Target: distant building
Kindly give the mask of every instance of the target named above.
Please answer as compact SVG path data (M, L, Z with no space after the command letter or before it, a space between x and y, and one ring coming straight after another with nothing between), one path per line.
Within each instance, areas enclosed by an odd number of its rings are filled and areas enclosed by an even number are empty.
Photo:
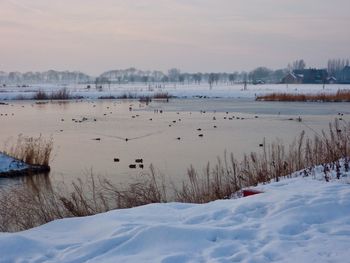
M327 83L330 84L336 84L337 83L337 79L333 76L327 78Z
M301 84L302 82L303 76L301 75L297 75L291 72L289 73L283 78L281 82L287 84Z
M264 81L260 79L258 80L253 81L253 85L260 85L265 84L265 81Z
M338 83L345 84L350 84L350 66L345 66L343 70L340 73L338 77Z
M311 69L294 70L293 73L294 75L298 76L302 76L302 83L305 84L322 84L327 82L328 74L326 69L315 69L309 68Z

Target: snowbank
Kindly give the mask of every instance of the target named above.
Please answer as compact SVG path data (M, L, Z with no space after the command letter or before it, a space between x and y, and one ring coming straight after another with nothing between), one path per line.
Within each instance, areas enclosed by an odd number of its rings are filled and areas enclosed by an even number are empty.
M9 156L5 154L0 152L0 175L14 171L19 171L24 170L29 168L30 167L26 164Z
M153 262L280 262L346 262L350 255L350 187L347 183L349 174L340 181L336 180L329 183L309 177L300 177L258 187L263 193L245 198L217 201L202 205L173 203L149 205L132 209L118 210L90 217L59 220L31 230L12 234L0 234L0 248L1 262ZM316 177L323 178L321 167Z
M0 178L3 177L13 177L31 175L35 174L46 173L50 171L50 166L32 165L27 164L22 161L16 159L5 154L0 152Z

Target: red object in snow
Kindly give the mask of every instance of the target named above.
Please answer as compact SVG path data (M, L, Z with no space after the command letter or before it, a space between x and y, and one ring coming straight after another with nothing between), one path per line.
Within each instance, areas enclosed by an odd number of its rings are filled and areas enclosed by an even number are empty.
M244 189L246 190L242 190L243 197L245 197L254 195L262 193L261 191L249 189Z

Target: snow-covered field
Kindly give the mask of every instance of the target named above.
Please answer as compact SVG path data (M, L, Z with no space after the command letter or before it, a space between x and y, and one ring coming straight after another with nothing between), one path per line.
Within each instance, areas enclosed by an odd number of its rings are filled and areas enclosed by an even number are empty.
M69 90L71 95L91 99L95 99L102 97L112 96L116 97L130 94L134 96L150 96L156 93L166 92L170 95L183 98L190 98L198 96L213 98L219 97L222 98L255 98L255 96L262 95L274 92L285 92L314 94L322 92L327 93L333 93L340 89L350 89L350 85L326 85L324 89L322 85L271 84L259 85L248 85L247 90L243 90L243 85L239 84L232 85L224 84L214 85L211 90L209 85L204 83L200 85L186 84L168 84L164 85L158 84L138 84L104 85L101 91L97 90L94 85L90 85L90 89L87 89L87 85L70 85L66 86L58 85L34 85L27 87L8 86L0 88L0 100L10 100L30 98L40 89L50 94L52 91L56 91L65 87Z
M316 169L316 180L313 175L286 180L256 187L264 193L244 198L217 201L202 205L174 203L149 205L132 209L118 210L89 217L58 220L34 229L14 234L0 233L0 262L160 262L164 263L177 262L308 262L347 262L350 257L350 195L349 174L343 173L341 180L334 179L327 183L324 179L321 166Z

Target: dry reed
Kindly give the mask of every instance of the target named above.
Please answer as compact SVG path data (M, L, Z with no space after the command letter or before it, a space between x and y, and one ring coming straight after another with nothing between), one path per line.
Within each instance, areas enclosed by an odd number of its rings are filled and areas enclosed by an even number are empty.
M288 102L286 101L307 102L350 102L350 90L338 90L336 93L332 94L327 93L311 94L303 94L281 93L274 93L257 97L256 100L259 101L283 101Z
M171 94L170 96L167 92L157 92L159 93L155 93L153 96L154 99L163 99L167 100L167 99L171 98Z
M26 137L22 135L19 135L15 144L8 148L4 150L4 153L12 157L22 161L30 165L43 166L49 167L49 165L51 154L53 147L53 142L52 138L48 139L43 138L41 135L37 138L31 137Z
M66 100L71 99L73 98L67 88L63 88L57 91L52 91L51 94L49 94L42 90L37 91L34 95L33 98L35 100Z

